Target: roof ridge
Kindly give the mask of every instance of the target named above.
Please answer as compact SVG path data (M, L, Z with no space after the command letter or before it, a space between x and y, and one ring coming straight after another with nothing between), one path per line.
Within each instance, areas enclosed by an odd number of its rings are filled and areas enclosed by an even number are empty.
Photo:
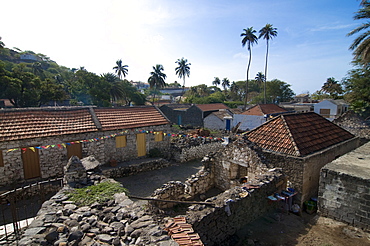
M288 125L287 121L285 119L285 115L281 114L283 115L280 115L280 118L282 118L283 123L287 131L289 136L291 139L291 141L295 150L296 150L298 156L301 156L301 154L297 144L293 135L289 126Z

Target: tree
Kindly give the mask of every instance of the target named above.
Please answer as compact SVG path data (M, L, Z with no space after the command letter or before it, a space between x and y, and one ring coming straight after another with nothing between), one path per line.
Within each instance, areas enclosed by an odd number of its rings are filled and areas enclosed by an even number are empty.
M109 92L111 98L111 102L112 104L118 100L123 98L124 96L124 88L122 84L120 79L114 74L112 73L105 73L101 75L102 79L109 83L110 87Z
M336 78L330 77L332 78L328 78L326 82L324 84L321 89L321 91L325 93L329 93L329 97L333 99L337 99L339 96L340 95L344 93L342 86L334 79Z
M285 82L275 79L273 80L269 81L266 86L267 95L270 99L269 101L272 103L287 102L291 101L293 99L294 93L290 88L291 85L290 85Z
M150 74L151 75L148 79L148 84L149 82L150 89L154 89L156 90L165 87L166 83L165 84L166 74L163 73L164 68L163 67L161 64L156 64L156 66L152 66L153 70ZM155 93L154 91L153 101L153 105L154 105Z
M370 61L370 31L369 29L370 25L369 21L367 21L347 34L347 36L351 36L356 34L361 33L353 42L349 48L351 50L353 50L354 61L358 62L363 65L367 65ZM361 2L362 8L358 10L355 14L354 19L357 20L366 19L370 18L370 4L367 0Z
M258 72L256 75L255 79L258 85L260 86L263 85L261 84L265 82L265 77L263 73L262 72Z
M115 72L120 79L122 79L122 74L125 78L128 72L128 68L127 70L128 65L124 65L122 64L122 60L120 59L116 61L116 66L112 68L116 71Z
M1 41L2 39L0 36L0 48L4 48L5 46L4 42Z
M247 69L247 76L245 88L245 94L244 109L246 108L248 93L249 71L251 62L252 52L251 48L253 45L253 44L258 42L258 39L255 34L256 32L257 31L253 30L253 27L251 27L247 29L242 29L245 31L239 36L243 37L242 42L242 47L246 47L244 46L247 45L247 49L249 52L249 59Z
M343 83L345 87L345 92L344 99L350 103L350 108L364 117L369 117L370 115L370 69L367 65L366 67L356 68L348 72L347 76L343 79Z
M225 93L226 92L228 87L230 87L230 82L228 78L224 78L222 81L222 85L224 89Z
M215 86L217 86L221 84L221 82L219 78L217 77L215 77L213 82L211 83Z
M269 40L277 36L277 28L275 28L270 24L266 24L259 32L259 38L264 37L262 38L266 40L266 48L267 46L266 52L265 67L265 71L264 80L265 78L264 85L264 102L266 105L266 89L267 71L268 58L269 44Z
M176 76L177 74L180 79L183 78L183 93L181 94L184 94L185 84L185 79L186 75L188 78L190 74L190 67L191 63L188 63L188 60L183 58L177 60L176 62L178 66L178 67L175 68Z
M32 70L35 75L40 77L42 76L44 71L43 72L42 64L39 62L34 62L32 65Z

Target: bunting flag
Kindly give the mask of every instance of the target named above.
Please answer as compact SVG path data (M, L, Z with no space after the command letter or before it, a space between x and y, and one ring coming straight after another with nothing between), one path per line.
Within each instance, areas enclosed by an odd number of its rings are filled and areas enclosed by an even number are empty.
M54 144L43 146L39 146L24 148L16 148L8 149L6 153L18 150L21 150L24 154L28 149L34 152L38 149L42 149L46 150L46 149L58 147L58 149L65 149L69 145L77 144L82 143L90 143L106 139L114 138L117 136L124 135L129 133L129 130L125 130L118 133L116 133L100 137L75 141L64 143ZM135 129L131 129L131 131L141 133L152 134L156 135L161 134L166 137L192 138L201 138L213 140L213 139L218 140L222 140L222 138L207 137L197 136L182 134L168 133L160 131L145 130Z

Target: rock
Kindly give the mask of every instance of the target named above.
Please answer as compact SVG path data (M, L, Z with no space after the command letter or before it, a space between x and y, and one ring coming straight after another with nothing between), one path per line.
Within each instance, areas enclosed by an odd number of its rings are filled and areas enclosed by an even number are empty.
M93 169L100 168L101 164L96 160L94 156L89 156L87 157L86 157L82 159L81 158L81 162L86 171L95 170Z
M111 244L111 242L112 242L114 238L111 236L107 234L100 234L96 236L97 239L102 242L105 243Z
M52 242L57 240L59 236L59 233L56 231L54 230L50 232L45 235L45 239L49 242Z
M91 227L90 224L86 223L80 226L80 227L83 232L85 232L89 231Z
M64 207L64 209L74 210L78 207L74 204L66 204Z
M29 229L25 231L24 236L32 236L34 235L43 233L46 229L45 227L36 227L32 228L29 228Z
M70 219L69 220L65 220L64 223L66 225L70 227L72 227L79 226L79 225L78 221Z
M68 242L76 241L80 241L83 236L84 235L82 231L77 231L73 232L69 235L68 240Z
M120 222L112 222L109 226L115 230L115 231L119 231L117 230L124 228L124 224Z

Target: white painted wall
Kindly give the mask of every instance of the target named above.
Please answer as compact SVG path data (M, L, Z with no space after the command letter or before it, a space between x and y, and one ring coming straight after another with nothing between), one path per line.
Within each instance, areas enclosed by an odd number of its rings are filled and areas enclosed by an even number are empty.
M248 129L251 130L266 122L266 119L262 116L248 115L234 114L234 118L232 124L233 128L234 127L240 122L241 122L239 129L244 131Z

